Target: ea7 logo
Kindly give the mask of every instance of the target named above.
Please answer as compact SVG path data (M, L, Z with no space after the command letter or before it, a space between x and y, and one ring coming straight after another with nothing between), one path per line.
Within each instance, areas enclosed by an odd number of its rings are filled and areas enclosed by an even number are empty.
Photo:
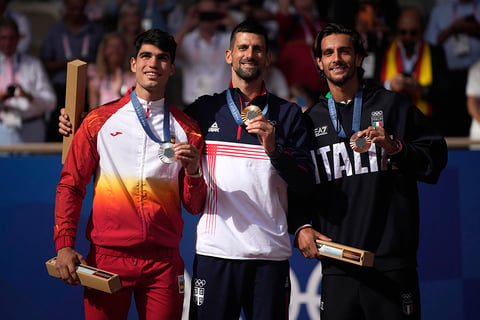
M322 135L326 135L327 133L327 126L321 126L323 127L318 127L314 129L314 131L315 137L322 136Z

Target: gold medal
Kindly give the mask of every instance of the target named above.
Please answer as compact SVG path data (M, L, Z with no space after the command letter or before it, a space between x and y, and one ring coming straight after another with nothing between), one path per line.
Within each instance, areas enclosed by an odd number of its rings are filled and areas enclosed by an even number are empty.
M173 148L173 144L171 143L162 143L159 148L158 155L161 160L165 163L169 164L175 162L175 152Z
M257 106L253 105L250 105L243 109L241 116L244 123L245 124L247 125L247 121L249 121L255 118L260 115L262 115L262 113L261 109Z
M369 137L368 136L364 136L358 137L356 133L351 136L350 143L351 148L356 152L361 153L368 151L371 145L371 141Z

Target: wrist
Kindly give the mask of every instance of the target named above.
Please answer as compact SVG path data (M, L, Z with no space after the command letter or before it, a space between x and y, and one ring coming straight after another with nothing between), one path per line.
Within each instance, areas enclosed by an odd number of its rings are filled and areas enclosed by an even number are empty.
M277 143L276 145L275 143L275 148L273 152L269 153L266 152L267 156L271 159L278 159L281 155L283 152L283 146Z
M202 176L201 168L199 167L198 166L194 173L189 173L188 170L185 169L185 173L188 177L193 178L198 178Z
M294 238L296 239L298 235L299 232L304 229L309 228L313 228L311 224L306 224L304 225L303 225L298 228L297 229L294 234Z
M391 151L386 151L387 155L394 155L398 153L402 150L402 146L401 142L397 139L395 139L394 141L393 139L394 149L390 150Z

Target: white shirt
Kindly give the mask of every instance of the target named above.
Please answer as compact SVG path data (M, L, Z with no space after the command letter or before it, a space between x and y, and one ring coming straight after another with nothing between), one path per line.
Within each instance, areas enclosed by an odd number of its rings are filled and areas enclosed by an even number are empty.
M200 37L198 30L194 30L186 35L181 43L182 53L180 57L183 75L182 98L184 103L190 104L199 96L221 92L227 88L231 77L231 66L226 63L225 58L225 50L229 48L230 42L230 34L225 32L217 32L209 43Z
M36 121L28 121L42 116L46 113L54 110L56 106L56 97L43 66L38 58L24 54L16 55L11 59L14 61L13 70L13 79L10 81L3 80L11 77L5 74L7 57L0 53L0 90L5 90L12 82L20 85L25 91L33 96L32 102L25 97L15 96L6 100L0 105L0 109L8 108L13 111L0 110L0 144L8 144L26 142L44 142L45 138L45 126L41 118ZM14 121L10 122L13 118L17 117L20 121L20 123Z

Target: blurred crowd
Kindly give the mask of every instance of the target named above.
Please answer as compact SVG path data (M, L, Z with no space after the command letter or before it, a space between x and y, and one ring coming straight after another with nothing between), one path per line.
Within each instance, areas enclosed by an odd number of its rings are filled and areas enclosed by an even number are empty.
M0 0L0 144L62 141L57 127L59 111L65 104L67 62L80 59L88 63L85 111L123 96L135 82L135 76L130 70L130 60L134 39L141 31L151 28L159 28L174 35L177 43L176 74L168 84L167 99L182 109L201 95L223 91L230 83L230 69L225 60L225 51L229 46L231 28L248 17L263 22L269 33L271 62L264 79L268 90L285 99L294 101L304 110L310 108L321 94L327 94L327 87L319 75L312 56L311 47L316 35L328 21L339 22L356 29L361 35L368 54L363 63L364 81L375 81L389 89L407 94L416 106L433 121L445 136L471 137L480 140L480 2L473 0L434 0L427 6L426 1L358 0L198 0L184 1L162 0L57 0L59 12L40 39L33 39L35 24L30 21L27 13L17 9L14 1ZM31 49L33 40L41 41L38 50Z

